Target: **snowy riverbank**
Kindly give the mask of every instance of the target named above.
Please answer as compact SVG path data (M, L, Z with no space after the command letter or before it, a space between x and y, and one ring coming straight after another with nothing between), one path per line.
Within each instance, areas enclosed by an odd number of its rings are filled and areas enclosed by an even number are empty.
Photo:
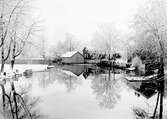
M18 69L21 74L23 72L27 69L31 69L33 71L41 71L46 70L48 65L34 64L15 64L14 68L15 69L13 70ZM9 64L5 64L4 72L5 71L6 72L10 72L11 70L10 65Z

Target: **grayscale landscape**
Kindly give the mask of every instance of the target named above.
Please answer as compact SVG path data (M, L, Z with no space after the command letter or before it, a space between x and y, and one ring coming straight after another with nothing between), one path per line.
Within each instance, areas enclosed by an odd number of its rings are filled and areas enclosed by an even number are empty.
M0 119L167 119L167 40L167 0L0 0Z

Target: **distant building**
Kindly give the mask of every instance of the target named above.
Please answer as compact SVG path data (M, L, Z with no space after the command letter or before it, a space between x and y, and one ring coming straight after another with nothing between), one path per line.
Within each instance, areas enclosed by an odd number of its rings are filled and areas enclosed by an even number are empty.
M62 63L67 64L77 64L84 63L84 57L80 52L76 51L71 51L73 52L68 52L62 55L61 58L62 59Z

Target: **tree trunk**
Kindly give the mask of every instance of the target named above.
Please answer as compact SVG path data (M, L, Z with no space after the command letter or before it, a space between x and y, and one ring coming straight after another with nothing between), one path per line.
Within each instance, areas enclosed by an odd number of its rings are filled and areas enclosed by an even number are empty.
M159 39L160 40L159 43L161 50L160 63L160 65L158 73L158 77L161 81L161 78L163 81L164 77L164 47L162 41Z
M16 45L16 41L14 41L13 50L12 54L11 67L12 71L13 70L15 61L15 57Z
M13 71L15 61L15 58L11 60L11 68Z
M158 91L156 104L153 115L153 119L155 119L157 107L158 107L159 98L160 96L159 97L160 93Z
M1 85L2 92L2 96L3 106L3 112L5 108L5 90L4 85Z
M5 64L5 61L4 61L4 44L2 43L3 45L2 45L2 50L1 50L1 72L4 72L4 64ZM2 41L3 42L3 41Z
M163 103L164 89L164 80L162 80L159 82L159 86L160 96L160 112L159 110L160 114L159 115L159 119L163 119Z
M163 117L163 93L161 93L160 98L160 110L159 119L162 119Z
M163 100L164 86L164 49L162 41L160 40L159 42L161 50L160 65L158 73L158 77L159 81L158 83L160 90L160 110L159 119L162 119L163 115Z
M109 79L110 81L111 73L110 72L111 68L110 66L109 69Z
M16 94L14 83L14 82L11 83L11 87L13 94L13 98L14 102L15 110L16 119L20 119L18 117L18 107L17 103Z
M4 72L4 65L5 63L2 59L1 64L1 72Z
M164 80L164 64L163 57L161 55L160 62L160 66L158 72L158 80Z

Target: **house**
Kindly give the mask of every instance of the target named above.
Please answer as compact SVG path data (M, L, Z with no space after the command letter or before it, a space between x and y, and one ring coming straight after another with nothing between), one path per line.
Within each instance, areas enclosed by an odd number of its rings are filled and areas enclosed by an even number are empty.
M71 51L73 52L68 52L64 54L61 56L62 62L64 64L80 64L84 63L84 57L80 52L76 51Z

